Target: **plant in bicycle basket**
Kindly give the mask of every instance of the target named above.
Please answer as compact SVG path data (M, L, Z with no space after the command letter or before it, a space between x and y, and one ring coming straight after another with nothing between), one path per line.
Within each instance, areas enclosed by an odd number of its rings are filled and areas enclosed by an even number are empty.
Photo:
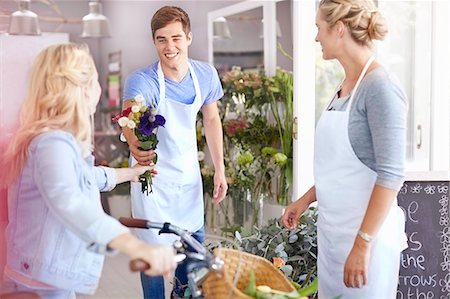
M142 95L138 95L134 98L130 100L132 105L113 118L113 121L118 123L120 127L128 127L133 131L139 141L141 141L141 150L155 150L158 144L157 131L160 126L164 127L166 120L162 115L156 114L155 102L153 101L151 107L143 105L144 99ZM141 189L144 194L152 193L152 175L151 171L147 171L139 177L142 185ZM157 163L157 154L153 160L154 165Z

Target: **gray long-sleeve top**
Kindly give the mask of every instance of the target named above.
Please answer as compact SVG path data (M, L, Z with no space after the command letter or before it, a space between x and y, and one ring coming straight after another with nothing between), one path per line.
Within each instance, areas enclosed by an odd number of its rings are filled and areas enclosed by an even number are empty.
M407 103L406 96L395 78L391 77L384 67L378 67L366 75L356 91L350 113L348 130L350 142L356 155L364 164L377 173L376 184L390 189L399 190L403 184L406 149L407 109ZM328 109L339 111L345 110L348 104L349 94L338 98L336 94Z

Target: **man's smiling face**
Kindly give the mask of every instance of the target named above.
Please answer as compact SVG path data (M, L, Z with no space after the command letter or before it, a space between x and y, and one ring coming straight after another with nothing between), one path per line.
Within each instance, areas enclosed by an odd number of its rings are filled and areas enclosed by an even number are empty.
M157 52L162 65L168 68L177 68L181 65L187 62L188 58L188 48L192 41L192 34L190 31L187 36L180 22L176 22L166 25L166 26L155 31L154 37L154 41Z

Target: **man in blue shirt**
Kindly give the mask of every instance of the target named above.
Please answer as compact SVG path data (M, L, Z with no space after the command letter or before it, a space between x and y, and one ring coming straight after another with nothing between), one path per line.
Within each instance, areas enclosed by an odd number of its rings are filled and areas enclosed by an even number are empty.
M215 171L214 180L213 202L217 204L225 197L227 189L223 156L223 132L216 101L223 96L221 84L216 70L208 64L188 58L188 48L192 41L189 16L180 7L166 6L158 10L153 17L151 23L153 39L159 58L158 62L136 71L128 76L124 90L124 110L132 104L128 100L142 94L148 107L155 104L158 113L165 117L166 123L164 127L160 127L157 134L159 142L157 147L158 161L156 167L158 174L153 180L153 193L142 194L140 184L132 184L131 192L133 216L137 218L144 218L158 222L170 222L189 231L196 232L196 238L203 241L204 222L202 181L197 157L196 118L198 111L202 111L205 134ZM155 151L140 151L140 144L132 130L124 126L123 133L130 147L133 162L148 165L155 155ZM162 277L150 277L142 274L141 277L145 298L164 299L164 285ZM138 232L140 238L150 243L169 244L175 240L172 236L158 235L156 231L147 230ZM178 284L185 285L187 281L185 268L181 264L177 270L176 275Z

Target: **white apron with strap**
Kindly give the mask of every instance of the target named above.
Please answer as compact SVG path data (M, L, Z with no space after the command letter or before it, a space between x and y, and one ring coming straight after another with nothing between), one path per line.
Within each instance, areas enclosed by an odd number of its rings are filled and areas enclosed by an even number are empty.
M365 66L353 90L345 111L324 111L317 125L316 130L314 168L316 195L318 202L319 215L318 220L318 261L319 299L332 298L340 295L344 298L395 298L399 273L400 253L406 246L406 237L404 233L404 215L395 201L377 236L373 241L369 266L368 283L365 287L359 289L346 287L343 282L343 275L344 265L352 246L365 214L376 179L377 174L361 162L354 152L348 136L348 127L349 115L356 91L368 68L375 58L371 57Z
M158 79L160 90L160 95L157 113L165 117L166 121L165 127L159 127L157 134L159 142L156 151L158 155L158 160L155 168L158 172L157 176L153 178L153 193L146 194L141 192L141 183L131 183L132 213L134 218L142 218L157 222L169 222L189 231L195 232L202 227L204 222L203 205L203 194L201 177L197 153L196 126L196 116L202 105L202 98L199 83L193 68L189 62L189 68L196 94L194 101L190 104L185 104L166 97L166 89L164 75L159 62L158 67ZM158 235L158 231L137 229L136 234L142 239L150 243L165 244L172 244L178 237L166 234ZM137 162L133 159L133 165Z

